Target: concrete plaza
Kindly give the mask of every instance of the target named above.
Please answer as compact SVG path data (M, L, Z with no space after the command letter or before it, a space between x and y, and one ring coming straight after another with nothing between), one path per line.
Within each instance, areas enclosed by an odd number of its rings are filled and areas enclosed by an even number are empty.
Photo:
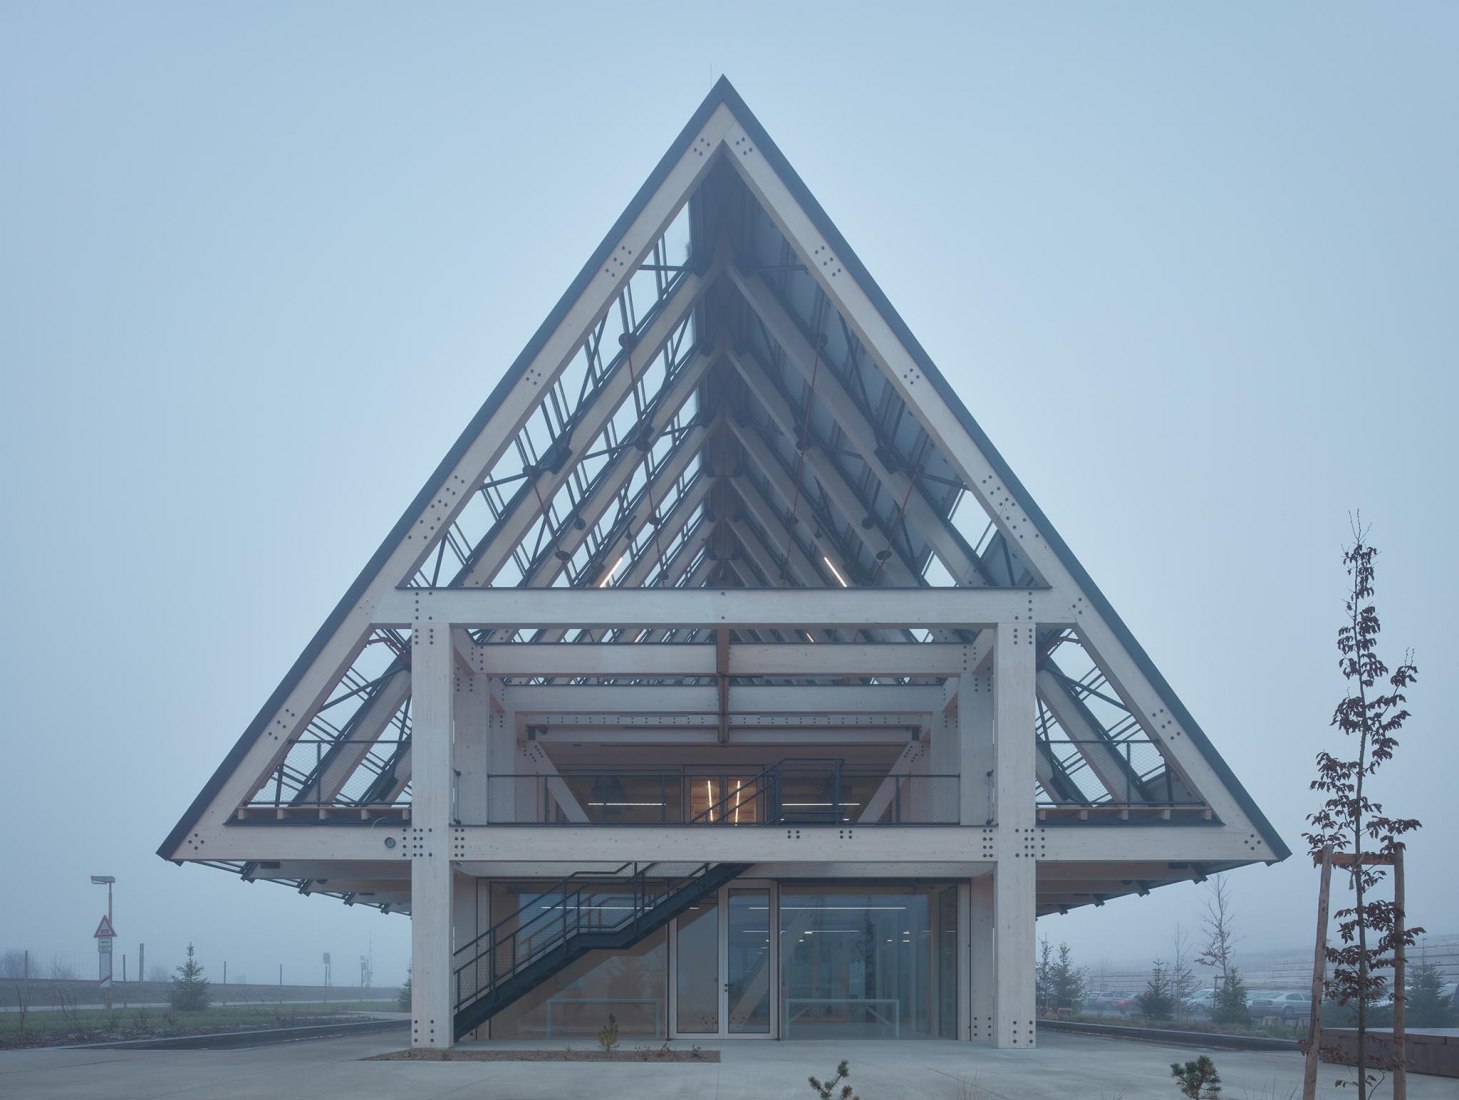
M64 1049L0 1052L0 1097L16 1100L129 1100L196 1097L270 1100L305 1093L322 1100L368 1100L409 1096L416 1100L557 1100L564 1096L630 1097L635 1099L811 1100L806 1076L832 1073L837 1058L850 1060L851 1080L862 1100L1068 1100L1179 1100L1168 1063L1196 1056L1200 1050L1047 1032L1033 1051L998 1050L945 1041L869 1042L723 1042L721 1063L383 1062L362 1059L404 1046L404 1037L360 1037L218 1051L127 1051ZM1295 1053L1211 1052L1223 1079L1223 1095L1234 1100L1280 1100L1300 1094L1301 1060ZM1459 1080L1414 1075L1408 1084L1411 1100L1452 1100L1459 1095ZM1335 1067L1323 1067L1321 1097L1348 1100L1355 1091L1333 1088ZM1392 1094L1386 1083L1377 1096Z

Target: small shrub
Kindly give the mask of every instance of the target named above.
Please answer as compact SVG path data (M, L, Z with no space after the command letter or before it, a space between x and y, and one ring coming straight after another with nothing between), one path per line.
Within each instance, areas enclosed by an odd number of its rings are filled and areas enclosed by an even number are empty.
M398 1011L407 1012L411 1011L412 999L412 992L411 979L409 975L397 994L396 1000Z
M60 992L58 996L57 1003L58 1013L67 1029L78 1029L80 1025L80 1019L76 995L68 992Z
M1212 1060L1207 1055L1200 1055L1197 1060L1171 1064L1172 1076L1176 1078L1181 1094L1191 1100L1218 1100L1220 1093L1220 1078Z
M604 1027L597 1033L597 1040L603 1053L611 1053L619 1044L619 1031L615 1015L610 1013Z
M821 1100L860 1100L850 1083L840 1084L849 1078L849 1069L847 1060L843 1060L836 1066L836 1077L823 1083L813 1076L808 1078L810 1086ZM840 1092L836 1091L837 1085L841 1085Z

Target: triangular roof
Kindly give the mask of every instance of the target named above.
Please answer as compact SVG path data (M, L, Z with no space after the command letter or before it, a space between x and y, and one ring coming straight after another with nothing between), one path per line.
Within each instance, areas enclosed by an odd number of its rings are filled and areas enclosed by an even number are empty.
M1040 736L1150 737L1166 756L1164 771L1201 795L1227 827L1250 831L1249 859L1283 859L1290 852L906 326L842 236L728 81L720 80L161 847L165 859L209 858L203 838L266 787L306 805L327 797L364 805L408 798L409 674L405 634L371 625L371 612L386 591L402 586L835 587L958 585L1061 590L1082 608L1079 629L1042 635ZM1045 751L1039 782L1050 800L1090 797L1098 763ZM977 630L877 633L878 640L977 642ZM537 641L604 642L612 632L537 633ZM635 631L632 640L693 642L700 634ZM479 642L528 640L498 633Z

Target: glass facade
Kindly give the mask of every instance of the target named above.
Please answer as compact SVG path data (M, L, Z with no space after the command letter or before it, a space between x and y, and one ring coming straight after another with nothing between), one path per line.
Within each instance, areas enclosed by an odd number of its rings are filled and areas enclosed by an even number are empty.
M496 1015L490 1024L493 1038L594 1037L613 1014L622 1037L662 1038L666 1033L668 1003L667 929L658 930L636 945L624 951L593 951L554 975ZM513 883L493 883L491 901L493 914L521 912L525 923L560 906L560 897L533 893L530 886ZM605 890L597 900L608 921L630 900Z
M956 902L953 887L786 886L780 891L781 1036L788 1039L939 1037L956 1033ZM953 919L950 936L945 925L944 894L951 894Z
M772 999L770 893L766 888L731 888L729 892L728 917L728 971L727 980L729 1033L770 1035Z
M493 1017L493 1038L591 1038L614 1016L622 1037L662 1038L671 1031L686 1036L772 1036L794 1039L955 1038L958 995L958 904L954 885L734 885L695 904L676 919L672 954L669 929L661 929L626 951L595 951L572 964ZM520 913L523 937L542 924L553 924L562 899L533 892L531 884L495 882L491 891L493 913ZM628 900L606 889L593 900L607 923ZM670 980L674 985L673 1016L670 1020Z
M717 1034L719 1030L719 907L715 898L711 897L700 902L678 918L678 936L676 944L676 1029L683 1034Z

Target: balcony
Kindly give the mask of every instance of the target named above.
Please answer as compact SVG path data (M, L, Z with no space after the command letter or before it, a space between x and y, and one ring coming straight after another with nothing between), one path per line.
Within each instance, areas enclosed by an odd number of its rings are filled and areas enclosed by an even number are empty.
M889 774L883 771L844 768L836 760L787 760L759 769L570 770L553 775L533 774L497 775L486 779L490 824L729 827L778 826L816 826L957 825L959 816L959 783L957 775Z

